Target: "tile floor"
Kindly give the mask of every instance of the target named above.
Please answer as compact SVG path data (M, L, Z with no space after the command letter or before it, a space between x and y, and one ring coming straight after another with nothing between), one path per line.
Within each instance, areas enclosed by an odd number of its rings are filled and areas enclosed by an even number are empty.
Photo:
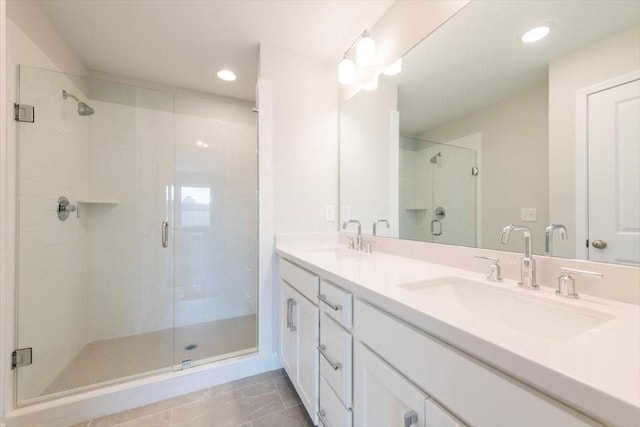
M257 375L171 399L80 423L72 427L114 427L145 426L150 427L173 426L217 427L309 427L313 425L283 369Z
M93 342L86 345L49 386L43 394L50 394L124 378L172 367L187 359L196 360L219 357L244 351L256 350L256 315L248 315L176 328L164 330L137 335ZM190 344L197 344L196 348L190 351L184 348Z

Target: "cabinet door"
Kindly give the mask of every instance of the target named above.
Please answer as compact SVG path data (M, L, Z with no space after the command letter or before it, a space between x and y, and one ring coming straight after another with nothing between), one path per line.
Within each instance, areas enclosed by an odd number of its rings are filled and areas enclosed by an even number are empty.
M427 397L418 389L360 343L356 342L354 346L354 400L353 405L354 425L366 427L381 426L426 427L425 420L425 403Z
M297 381L297 357L297 333L293 329L292 325L293 321L293 315L295 307L295 291L288 285L280 280L280 356L281 362L292 382Z
M294 315L294 326L297 336L297 363L298 371L297 382L299 386L300 398L314 421L316 419L318 395L319 375L319 353L317 349L319 342L319 309L304 297L298 293L296 297L296 302L293 309Z

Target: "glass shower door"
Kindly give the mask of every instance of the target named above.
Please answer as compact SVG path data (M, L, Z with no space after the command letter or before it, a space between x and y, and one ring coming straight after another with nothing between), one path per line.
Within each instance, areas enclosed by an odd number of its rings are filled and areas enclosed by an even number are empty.
M161 246L162 220L171 219L173 156L173 98L171 94L28 67L20 67L19 103L35 106L35 121L19 123L18 135L18 225L17 348L33 348L32 364L16 368L16 401L21 404L173 368L173 248ZM68 199L69 207L62 209L59 200L62 195Z
M475 150L453 145L436 143L409 137L402 137L400 151L400 237L407 239L470 246L475 247L477 238L477 162Z
M257 168L257 134L256 119L251 103L215 97L211 98L175 95L175 202L174 206L175 248L175 363L185 367L257 351L257 253L258 249Z

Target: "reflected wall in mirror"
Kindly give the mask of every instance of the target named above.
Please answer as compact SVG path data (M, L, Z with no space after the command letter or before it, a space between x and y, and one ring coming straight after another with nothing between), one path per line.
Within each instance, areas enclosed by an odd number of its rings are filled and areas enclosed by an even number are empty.
M640 35L640 3L627 1L570 1L474 1L403 57L403 72L393 77L381 75L378 90L359 93L344 103L341 110L340 162L340 191L341 219L359 219L365 233L371 233L374 220L384 218L390 220L391 228L378 233L400 238L502 250L522 251L523 240L512 239L507 246L499 243L504 225L518 222L532 229L534 253L640 266ZM534 43L521 42L522 34L541 23L552 27L548 37ZM568 239L562 240L559 231L545 232L550 223L566 226Z

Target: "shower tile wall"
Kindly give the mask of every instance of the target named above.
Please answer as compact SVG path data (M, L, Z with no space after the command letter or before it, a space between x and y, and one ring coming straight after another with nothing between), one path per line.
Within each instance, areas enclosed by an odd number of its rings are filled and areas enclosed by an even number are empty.
M63 74L24 67L20 68L20 102L37 106L34 123L20 123L19 128L19 262L18 273L20 284L18 299L18 347L34 347L33 365L18 371L18 400L37 397L87 342L87 256L88 224L86 216L77 217L73 214L63 223L56 216L57 198L63 194L74 202L87 196L89 118L78 116L75 103L62 98L62 89L86 99L86 88L83 80L69 78Z
M88 321L90 329L90 341L103 340L171 328L173 324L173 289L170 250L161 248L160 241L161 222L167 214L166 190L172 178L173 122L173 95L166 93L119 85L102 81L92 81L90 88L91 103L96 112L91 121L89 151L89 181L93 202L87 206L89 221L89 244ZM168 351L173 343L167 341Z

